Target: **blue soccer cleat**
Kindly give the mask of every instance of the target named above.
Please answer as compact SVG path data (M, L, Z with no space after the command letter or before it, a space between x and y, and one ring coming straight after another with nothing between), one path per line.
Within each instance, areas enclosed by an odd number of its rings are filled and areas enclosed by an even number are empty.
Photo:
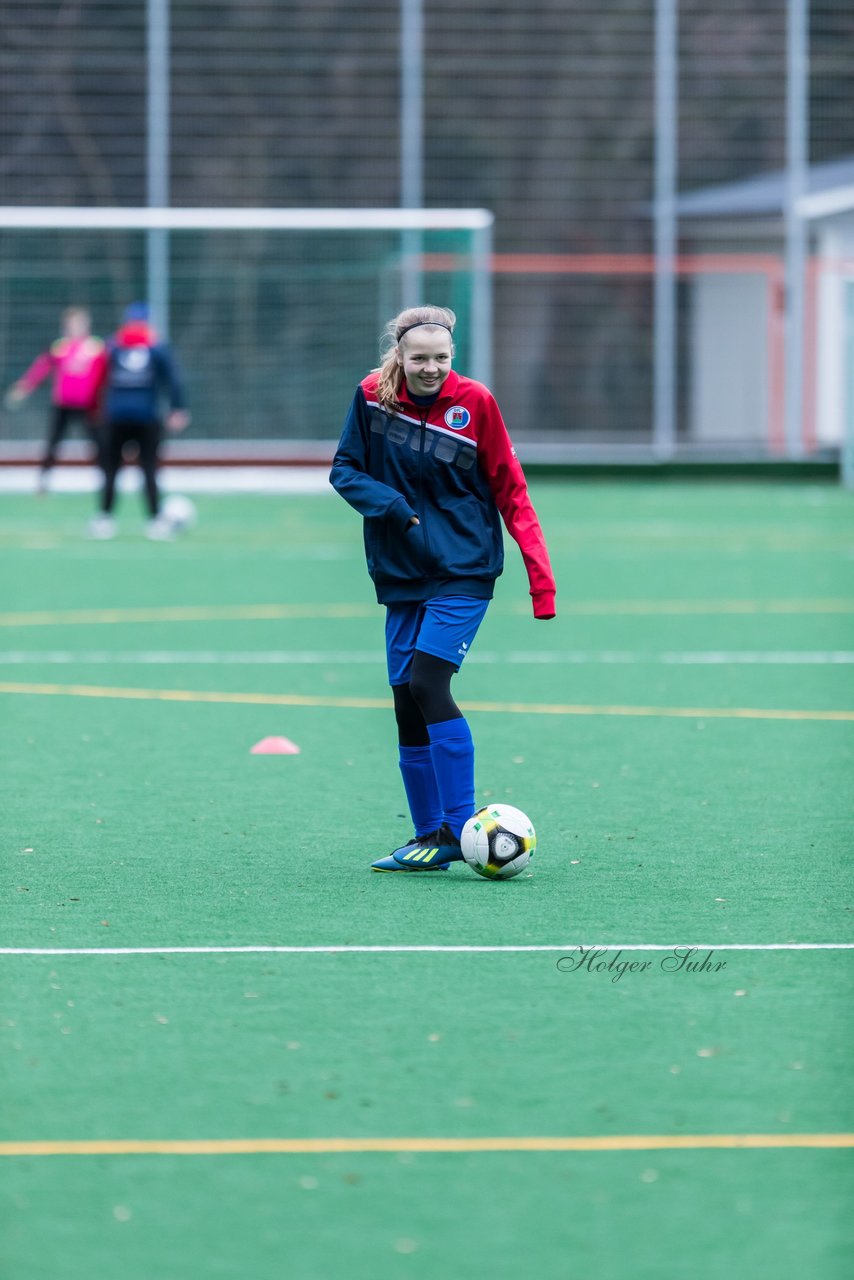
M397 849L391 854L377 860L371 864L371 869L381 872L394 872L409 869L402 866L395 861L396 855L405 853L416 849L433 841L437 832L430 832L422 838L414 836L402 846Z
M372 863L372 869L380 872L447 871L449 862L462 859L460 847L447 827L443 826L438 831L430 833L418 839L414 838L388 856L380 859Z

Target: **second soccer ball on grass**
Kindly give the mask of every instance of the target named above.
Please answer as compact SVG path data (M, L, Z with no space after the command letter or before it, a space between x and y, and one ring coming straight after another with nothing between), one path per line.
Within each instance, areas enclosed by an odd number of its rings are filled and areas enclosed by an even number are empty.
M182 495L175 494L167 497L163 503L162 514L171 527L174 533L182 533L195 526L197 519L197 513L195 505L190 499Z

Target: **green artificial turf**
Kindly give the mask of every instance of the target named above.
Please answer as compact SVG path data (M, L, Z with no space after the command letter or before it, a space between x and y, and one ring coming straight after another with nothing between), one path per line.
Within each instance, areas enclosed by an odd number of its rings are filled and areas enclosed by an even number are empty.
M199 528L176 544L147 544L134 499L123 500L121 537L106 544L85 541L86 498L6 499L0 522L0 682L32 690L0 693L5 878L3 946L21 948L236 946L549 946L557 952L2 956L2 1140L849 1133L851 950L715 952L716 972L666 974L659 953L624 953L651 966L635 973L560 971L556 961L579 945L850 943L854 738L854 510L849 496L824 486L537 483L532 487L559 580L558 619L534 623L516 548L454 693L495 709L471 711L480 797L516 803L534 818L540 843L529 873L503 885L482 881L459 865L443 876L371 876L368 862L408 837L390 705L348 707L348 697L389 701L382 658L382 618L364 571L358 518L336 497L199 497ZM603 1280L843 1277L851 1150L651 1152L9 1157L2 1160L2 1274L10 1280L203 1280L207 1277L316 1280L595 1274ZM118 699L110 689L255 695L258 704ZM297 756L251 756L252 744L282 734L300 746ZM224 609L297 605L298 617L224 617ZM79 610L143 610L151 620L80 620ZM709 711L799 711L794 719L709 715ZM163 609L194 606L206 613L196 621L166 619ZM272 695L301 695L309 705L264 703ZM644 706L646 716L595 712Z

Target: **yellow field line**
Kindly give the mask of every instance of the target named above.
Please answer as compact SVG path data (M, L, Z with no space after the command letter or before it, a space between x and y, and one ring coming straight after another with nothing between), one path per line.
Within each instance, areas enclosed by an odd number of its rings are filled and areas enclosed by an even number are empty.
M625 1135L582 1137L514 1137L444 1138L410 1137L384 1138L271 1138L184 1140L101 1140L0 1142L0 1156L113 1155L191 1155L382 1153L418 1152L429 1153L512 1152L613 1152L722 1149L837 1149L854 1147L854 1133L808 1134Z
M391 699L361 697L341 697L289 694L247 693L94 686L0 682L0 694L49 695L80 697L223 704L322 707L367 709L387 709L393 706Z
M8 612L0 613L0 627L197 621L264 620L295 618L375 617L378 607L370 602L349 604L272 604L221 606L168 606ZM617 615L770 614L854 613L854 598L760 600L740 599L705 600L620 600L561 601L560 612L566 615ZM521 603L510 612L527 613L530 606Z
M287 694L97 686L70 684L0 682L0 694L37 695L192 703L368 709L390 709L393 701L383 698ZM570 716L669 717L699 719L738 719L804 721L854 721L854 710L810 710L767 708L720 708L544 703L463 701L458 704L463 711L491 713Z
M744 708L705 708L627 705L543 704L533 703L459 702L460 709L472 711L548 715L587 716L667 717L700 719L755 719L825 721L854 721L854 710L815 710Z
M13 627L48 625L60 625L232 620L266 620L297 618L374 617L378 606L366 604L272 604L241 606L163 606L144 608L119 608L12 612L0 613L0 626Z
M821 599L777 599L761 600L739 599L705 600L644 600L559 602L560 613L594 615L683 615L706 614L771 614L854 613L854 599L838 598Z

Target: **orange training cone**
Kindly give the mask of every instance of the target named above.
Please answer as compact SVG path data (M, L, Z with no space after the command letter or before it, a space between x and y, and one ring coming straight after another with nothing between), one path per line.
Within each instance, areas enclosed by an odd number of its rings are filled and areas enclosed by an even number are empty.
M300 754L300 748L287 737L271 736L258 741L250 750L250 754L270 754L291 755Z

